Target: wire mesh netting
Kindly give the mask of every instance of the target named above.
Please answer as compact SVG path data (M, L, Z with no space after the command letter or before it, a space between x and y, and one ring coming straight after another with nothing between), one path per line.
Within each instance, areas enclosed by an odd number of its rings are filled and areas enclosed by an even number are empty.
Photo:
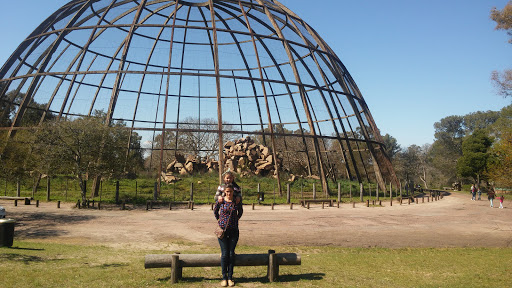
M25 39L0 70L0 100L2 104L2 125L8 140L17 130L36 126L48 119L68 119L96 115L96 111L104 111L107 126L114 122L121 123L134 135L141 137L150 158L150 165L161 170L176 153L224 160L224 143L250 135L256 142L279 153L281 169L297 174L318 175L324 183L330 177L383 183L394 179L394 173L384 150L381 137L364 99L344 65L313 28L279 2L271 0L212 0L208 1L128 0L74 0L62 7L47 19ZM24 116L36 114L38 121L23 121Z

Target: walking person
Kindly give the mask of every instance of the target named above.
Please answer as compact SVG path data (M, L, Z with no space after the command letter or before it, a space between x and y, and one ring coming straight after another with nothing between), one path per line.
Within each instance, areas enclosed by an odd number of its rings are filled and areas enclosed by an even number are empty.
M472 199L470 200L475 201L476 199L476 188L474 184L471 186L471 189Z
M224 230L223 237L219 237L218 241L221 249L221 263L222 277L221 286L224 287L228 286L232 287L236 285L233 279L233 271L235 259L235 250L239 237L238 223L243 213L242 203L235 200L234 195L234 188L231 183L224 186L224 190L225 196L222 203L217 201L214 208L214 214L218 222L220 228Z
M478 188L478 193L477 191L478 195L478 200L481 200L481 196L482 192L479 186Z
M498 208L503 209L504 194L503 196L502 194L500 198L499 196L498 198L500 202L500 207Z
M488 194L488 199L490 202L490 207L493 208L493 201L495 197L495 195L494 188L490 188L487 194Z

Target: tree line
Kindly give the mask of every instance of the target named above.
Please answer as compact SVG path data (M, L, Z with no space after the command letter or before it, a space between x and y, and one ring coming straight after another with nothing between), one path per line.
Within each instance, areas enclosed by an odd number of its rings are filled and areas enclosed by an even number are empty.
M441 188L456 182L474 183L491 182L504 186L512 187L512 182L510 178L512 165L512 104L499 111L475 112L461 116L447 116L434 124L435 132L435 141L431 144L426 144L422 146L414 145L404 148L400 147L395 138L387 134L384 138L388 152L398 177L405 180L410 180L421 185L426 188Z

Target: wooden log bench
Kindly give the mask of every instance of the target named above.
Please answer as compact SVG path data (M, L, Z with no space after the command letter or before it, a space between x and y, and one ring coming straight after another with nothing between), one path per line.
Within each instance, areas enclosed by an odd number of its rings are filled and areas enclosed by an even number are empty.
M220 254L149 254L145 256L145 269L156 268L171 268L171 283L177 283L182 277L182 267L221 267L221 255ZM236 254L235 259L235 266L267 266L267 276L270 282L274 282L277 280L280 265L301 265L301 256L295 253L280 253L276 254L274 250L269 250L269 254Z
M332 199L308 199L304 200L301 200L300 203L301 207L306 207L308 203L324 203L329 204L329 207L333 207L336 200Z
M0 196L0 200L23 200L25 205L30 205L33 198L31 197L18 197L4 196Z

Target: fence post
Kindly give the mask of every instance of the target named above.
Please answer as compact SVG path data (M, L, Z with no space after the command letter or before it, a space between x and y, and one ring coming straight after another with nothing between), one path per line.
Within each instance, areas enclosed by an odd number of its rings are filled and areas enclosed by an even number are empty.
M360 201L363 202L364 202L363 197L363 193L364 187L363 189L363 184L361 181L360 186Z
M260 183L257 183L257 196L258 204L259 204L261 203L260 198L261 200L260 194L261 196L260 191ZM253 206L253 211L254 209L254 204Z
M190 201L193 201L194 188L194 184L195 183L191 182L190 189Z
M51 183L51 180L50 175L47 175L47 201L50 201Z
M118 204L119 204L119 181L116 181L115 196L115 203Z
M17 193L16 193L17 195L15 196L20 197L21 195L20 196L21 192L21 184L19 178L17 178Z
M313 197L314 201L316 198L316 185L315 184L317 183L313 183Z
M291 192L290 183L288 183L287 186L287 204L290 204L291 200Z
M339 203L341 200L341 184L342 183L338 182L338 197L337 202ZM339 209L339 206L338 207Z
M157 200L158 192L158 182L154 182L154 187L153 200L155 201Z
M400 185L399 189L400 193L400 198L402 198L402 187L401 182L400 180Z

